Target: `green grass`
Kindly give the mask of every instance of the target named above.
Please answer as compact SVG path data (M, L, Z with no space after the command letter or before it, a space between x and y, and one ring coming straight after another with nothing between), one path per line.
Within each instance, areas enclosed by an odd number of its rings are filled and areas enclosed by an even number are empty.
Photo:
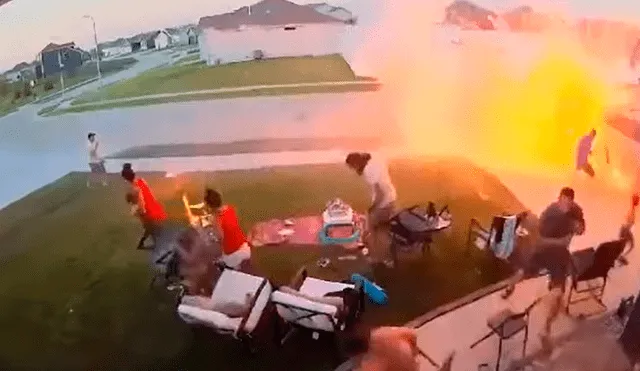
M253 61L234 63L217 66L195 65L165 67L149 71L129 80L112 85L95 94L82 97L73 103L79 104L99 100L124 98L156 94L182 92L232 87L284 84L309 83L332 81L354 81L356 77L347 62L339 54L319 57L283 58L259 61Z
M188 62L192 62L200 60L200 56L197 54L192 54L182 57L173 63L178 65L181 64Z
M224 99L267 96L280 96L310 94L337 93L360 92L378 91L381 85L368 83L358 84L323 86L284 87L272 88L262 88L249 90L206 94L193 94L169 97L158 98L140 99L132 101L123 101L101 104L96 101L94 105L89 102L85 105L79 105L78 101L74 101L70 107L60 110L53 111L50 114L54 115L120 108L144 106L171 103Z
M307 335L294 338L281 349L271 349L254 356L247 356L236 343L226 338L192 333L175 315L171 296L147 289L150 276L147 253L133 248L141 231L138 222L128 215L124 199L125 185L113 175L110 187L85 188L86 174L72 173L0 211L0 243L2 256L0 274L0 370L102 370L295 370L328 370L333 361L322 342L313 342ZM396 270L375 272L376 279L389 292L390 304L380 307L369 305L363 319L368 325L401 324L429 310L504 278L509 270L476 251L466 252L464 242L470 218L476 217L485 222L497 212L520 211L524 208L497 179L465 161L453 159L422 159L392 162L390 170L403 206L434 200L438 205L448 204L454 216L454 224L450 232L436 236L431 256L405 256ZM236 205L245 231L261 220L319 213L328 199L339 196L361 211L366 208L369 196L363 182L341 165L321 165L184 175L177 179L164 178L159 174L143 174L174 220L184 220L179 196L184 189L195 199L207 184L221 189L227 202ZM315 264L319 249L264 247L254 249L255 263L276 283L286 282L301 264ZM490 198L484 202L478 195L479 190Z

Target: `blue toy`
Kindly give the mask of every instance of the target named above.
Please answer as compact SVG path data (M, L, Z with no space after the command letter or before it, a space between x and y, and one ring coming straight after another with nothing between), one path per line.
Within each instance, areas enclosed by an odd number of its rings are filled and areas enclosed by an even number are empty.
M320 241L323 245L340 245L353 243L357 242L360 238L360 231L355 228L352 236L339 238L340 237L329 237L329 229L336 227L341 227L346 226L353 227L353 224L325 224L319 233L319 237Z
M385 305L388 301L388 297L384 289L373 282L369 280L360 274L354 273L351 277L351 281L355 283L361 283L365 293L373 303L380 305Z

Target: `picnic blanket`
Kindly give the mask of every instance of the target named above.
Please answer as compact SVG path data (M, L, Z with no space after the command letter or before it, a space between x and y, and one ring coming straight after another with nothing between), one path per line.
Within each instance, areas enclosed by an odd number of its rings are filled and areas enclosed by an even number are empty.
M288 244L297 245L321 245L320 233L323 227L323 219L321 215L315 216L305 216L284 220L274 219L256 224L250 231L248 238L253 246ZM352 227L347 226L332 227L329 231L329 236L333 238L347 238L352 235L354 231ZM361 235L365 228L366 220L364 216L360 215L356 215L355 220L355 228L361 230ZM360 240L350 243L342 244L342 246L348 249L356 249L362 241Z

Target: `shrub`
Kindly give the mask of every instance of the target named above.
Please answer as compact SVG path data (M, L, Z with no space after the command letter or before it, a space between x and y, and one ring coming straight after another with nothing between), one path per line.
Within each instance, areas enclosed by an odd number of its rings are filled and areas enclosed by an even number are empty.
M20 100L22 97L22 92L20 90L16 90L15 92L14 90L14 101Z
M253 56L254 60L263 60L264 58L264 52L261 50L256 50L253 52Z
M28 97L32 95L32 91L31 87L29 83L24 83L23 88L23 95L24 97Z
M54 89L54 85L52 81L51 80L47 80L44 85L44 90L47 91L52 90Z

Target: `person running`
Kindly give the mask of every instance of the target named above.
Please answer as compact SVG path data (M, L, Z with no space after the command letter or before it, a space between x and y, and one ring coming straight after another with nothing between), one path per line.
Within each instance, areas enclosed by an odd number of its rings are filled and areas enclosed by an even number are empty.
M590 133L582 137L578 143L577 152L576 164L576 168L578 171L582 171L588 175L593 178L595 175L595 171L589 160L592 153L593 144L596 136L596 130L592 129Z
M124 163L121 173L122 178L131 184L132 188L130 192L136 195L130 198L137 201L135 212L144 222L145 228L145 234L149 234L155 238L167 219L167 215L164 208L160 202L158 202L146 181L142 178L138 177L134 171L130 163Z
M571 265L571 258L569 250L569 246L574 235L582 235L585 230L585 223L582 209L575 202L575 193L573 189L566 187L561 190L557 201L548 206L541 214L539 222L539 237L536 242L535 251L526 269L519 269L511 279L506 290L502 295L505 300L513 294L516 284L526 276L535 276L545 269L549 275L549 286L550 304L543 332L541 336L544 344L548 343L548 338L551 326L560 313L562 306L562 300L565 290L566 279Z
M628 264L628 261L626 257L634 248L635 243L633 234L632 230L635 224L636 214L636 210L640 202L640 197L638 194L634 194L631 199L631 204L619 233L619 238L625 241L627 246L629 247L627 251L623 253L619 260L624 264Z
M222 240L222 252L223 250L222 260L224 264L233 269L239 269L246 270L250 268L251 249L245 235L240 226L237 214L235 208L230 205L223 204L220 193L212 189L205 189L204 203L214 216L213 224L216 228Z
M98 181L102 183L103 187L107 185L106 178L106 172L105 163L104 159L100 156L98 152L99 146L99 142L96 138L96 134L91 131L88 135L88 144L87 144L89 155L89 164L91 173L87 182L87 187L90 188L92 183L94 183Z
M386 163L377 159L372 158L372 155L368 153L349 153L345 161L348 167L354 171L363 178L371 190L371 205L368 210L367 217L367 244L371 253L372 259L376 262L381 262L389 267L393 267L393 260L389 257L390 253L389 248L390 244L389 237L389 222L396 211L396 206L397 194L396 189L391 180Z

